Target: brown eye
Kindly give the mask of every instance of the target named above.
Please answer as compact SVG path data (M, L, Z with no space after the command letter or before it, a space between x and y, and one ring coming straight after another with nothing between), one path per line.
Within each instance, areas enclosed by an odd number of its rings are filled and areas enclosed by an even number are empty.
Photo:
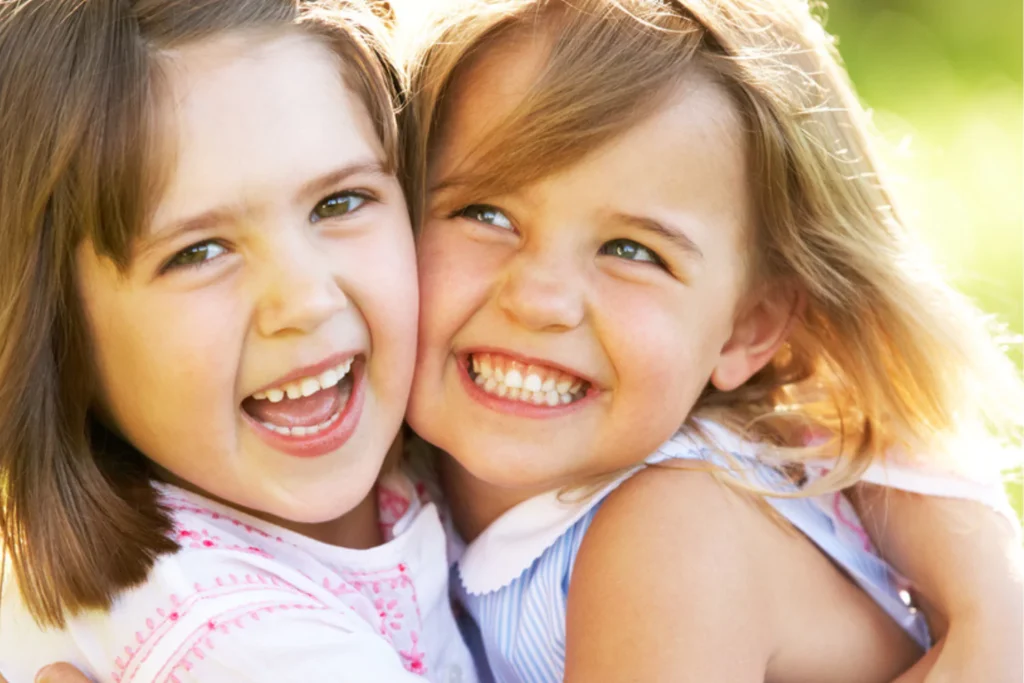
M487 205L470 205L458 211L455 215L508 230L515 230L514 226L509 218L499 209L495 207Z
M226 253L227 249L222 245L212 240L191 245L180 251L163 265L162 272L180 268L197 267Z
M310 215L311 222L316 222L320 220L344 216L357 210L368 201L368 197L352 192L344 192L326 198L318 203Z

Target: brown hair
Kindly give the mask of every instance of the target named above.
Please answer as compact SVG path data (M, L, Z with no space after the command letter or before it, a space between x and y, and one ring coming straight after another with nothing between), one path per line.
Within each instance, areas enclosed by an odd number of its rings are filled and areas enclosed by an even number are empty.
M168 535L171 519L158 503L144 458L100 425L90 414L95 377L74 275L74 249L85 239L124 269L134 239L146 222L162 179L154 122L160 80L161 52L224 32L264 28L305 31L328 44L340 58L345 82L366 105L393 171L400 170L395 109L403 83L387 52L380 19L390 20L386 3L330 0L15 0L0 3L0 251L4 255L0 276L0 549L13 568L15 583L34 618L42 625L62 626L67 616L85 608L108 608L116 593L144 580L157 556L178 548Z
M689 418L707 416L776 444L785 458L838 456L838 465L820 488L848 486L879 455L896 450L937 457L954 455L957 435L996 432L1019 441L1024 411L1019 373L994 343L977 308L947 285L917 256L874 155L868 121L839 62L830 38L802 0L494 0L461 3L438 16L434 29L410 62L411 102L419 128L406 136L406 150L418 189L425 192L431 154L443 140L447 104L460 77L480 55L506 38L534 30L549 38L546 61L523 99L443 185L468 203L517 188L567 166L631 126L697 68L728 90L743 123L757 225L753 226L752 287L795 281L806 294L807 306L786 345L766 367L735 391L723 392L708 385ZM804 449L808 432L831 434L828 444Z

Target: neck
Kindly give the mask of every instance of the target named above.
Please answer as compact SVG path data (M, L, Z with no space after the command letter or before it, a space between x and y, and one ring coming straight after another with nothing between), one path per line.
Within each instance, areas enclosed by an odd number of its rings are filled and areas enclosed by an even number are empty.
M259 513L250 513L295 532L324 543L336 546L355 549L367 549L383 544L383 538L380 528L376 484L364 499L352 509L337 519L321 523L307 524L278 519Z
M441 453L438 459L438 472L440 481L455 529L464 541L471 542L507 511L518 504L549 489L511 489L499 487L476 478L447 453Z
M329 521L317 523L302 523L280 518L261 511L245 508L212 495L154 464L154 468L159 479L265 521L326 544L353 549L367 549L383 544L383 537L380 527L376 483L358 504L340 517Z

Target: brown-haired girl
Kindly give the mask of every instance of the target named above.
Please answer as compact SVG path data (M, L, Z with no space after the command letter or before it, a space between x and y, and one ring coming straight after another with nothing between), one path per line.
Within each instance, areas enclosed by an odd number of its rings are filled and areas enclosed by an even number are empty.
M0 613L0 672L12 681L28 681L52 659L70 661L98 681L340 681L476 680L449 606L443 530L434 505L420 501L399 473L377 480L403 417L413 368L417 293L412 232L400 182L395 107L397 79L372 13L356 2L273 0L16 0L0 4L0 537L6 562Z
M479 624L497 681L892 681L930 644L924 613L943 648L930 680L1020 681L1021 561L1012 527L977 503L895 493L883 498L862 482L854 492L868 521L886 522L875 535L920 599L910 607L905 583L878 556L841 489L866 480L940 495L986 499L959 471L998 449L987 435L992 428L1020 438L1019 375L989 339L977 311L918 262L873 157L865 119L823 29L799 0L512 0L452 8L414 66L412 96L422 133L413 152L427 196L419 248L421 307L419 352L408 420L418 433L447 453L439 468L456 527L469 544L458 563L459 593ZM935 660L934 654L902 680L920 680Z

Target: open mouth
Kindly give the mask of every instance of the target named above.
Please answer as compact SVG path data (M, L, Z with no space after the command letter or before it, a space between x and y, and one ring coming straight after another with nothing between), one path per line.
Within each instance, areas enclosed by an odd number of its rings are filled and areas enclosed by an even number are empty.
M299 439L311 437L327 431L340 420L352 397L356 373L353 366L361 362L361 357L351 357L346 360L317 374L289 381L279 386L254 393L242 402L242 409L250 417L268 430L284 437Z
M562 370L535 363L525 363L499 353L472 353L466 356L467 370L470 378L483 392L498 398L530 405L554 407L570 405L585 397L591 383Z

